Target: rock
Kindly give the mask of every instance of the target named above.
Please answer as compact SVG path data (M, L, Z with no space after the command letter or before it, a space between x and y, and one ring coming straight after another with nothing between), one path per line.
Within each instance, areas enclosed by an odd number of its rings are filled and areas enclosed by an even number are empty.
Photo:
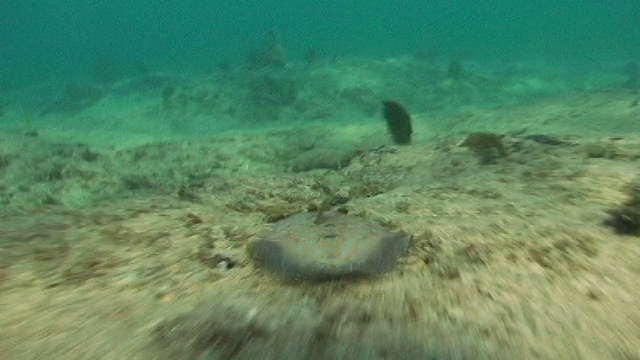
M346 150L338 150L323 148L314 148L314 149L304 152L297 156L291 163L292 170L296 172L301 172L319 169L338 170L348 165L355 155L355 152Z

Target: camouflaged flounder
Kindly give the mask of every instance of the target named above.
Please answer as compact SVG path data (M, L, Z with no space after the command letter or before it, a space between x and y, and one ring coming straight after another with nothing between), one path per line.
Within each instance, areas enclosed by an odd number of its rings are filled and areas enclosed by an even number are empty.
M258 266L267 270L286 280L321 281L349 277L361 277L381 274L391 270L395 267L398 257L407 249L409 242L409 236L403 233L392 231L374 222L355 216L345 214L338 211L326 211L319 216L315 213L298 213L275 223L270 229L258 235L248 244L248 251L250 256Z

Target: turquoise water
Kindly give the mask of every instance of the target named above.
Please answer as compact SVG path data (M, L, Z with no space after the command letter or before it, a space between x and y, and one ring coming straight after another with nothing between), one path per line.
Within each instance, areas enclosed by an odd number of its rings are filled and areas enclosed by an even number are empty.
M640 4L634 0L623 0L612 2L590 1L495 1L487 2L459 1L347 1L337 0L317 2L242 1L230 2L204 1L171 1L160 4L155 1L67 1L54 4L44 1L6 0L0 6L0 72L5 86L51 78L75 78L98 57L107 56L114 61L131 63L141 61L156 69L204 71L219 62L243 63L248 49L262 41L265 32L273 30L279 35L291 59L303 59L306 51L314 48L322 57L353 56L381 58L426 50L442 55L494 61L530 59L569 62L585 65L636 58L640 48Z

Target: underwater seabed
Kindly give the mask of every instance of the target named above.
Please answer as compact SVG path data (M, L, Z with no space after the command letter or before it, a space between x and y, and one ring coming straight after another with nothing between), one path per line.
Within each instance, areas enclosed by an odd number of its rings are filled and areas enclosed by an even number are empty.
M319 64L282 81L232 73L185 80L175 76L56 91L44 86L5 98L0 141L0 354L2 360L27 359L395 359L640 359L640 122L637 93L615 74L566 82L556 74L520 65L499 76L477 64L461 69L394 58L385 62L350 61ZM247 248L259 241L302 241L313 233L319 242L332 238L365 246L356 252L335 256L373 256L394 240L403 241L398 261L367 262L359 275L345 276L345 266L330 267L329 277L299 279L264 267ZM380 114L381 98L401 100L413 115L414 137L409 145L393 145ZM398 76L421 65L436 72L418 87L397 85ZM336 211L352 225L329 235L311 226L322 226L328 211ZM310 257L332 254L330 248Z

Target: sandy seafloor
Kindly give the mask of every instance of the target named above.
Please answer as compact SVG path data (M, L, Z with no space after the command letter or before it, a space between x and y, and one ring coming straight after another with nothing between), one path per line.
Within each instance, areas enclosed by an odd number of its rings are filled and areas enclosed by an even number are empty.
M588 71L526 63L491 65L462 62L462 69L410 57L382 61L342 60L278 70L276 75L222 67L208 75L188 76L146 74L94 85L50 84L3 92L0 137L0 360L57 359L595 359L640 360L640 237L620 234L603 224L609 210L623 204L640 171L640 118L637 94L619 65ZM280 218L319 206L328 193L343 200L349 212L413 235L412 244L394 272L375 278L316 284L283 283L251 265L243 248L252 237ZM392 145L379 112L379 101L386 98L401 100L413 114L415 133L411 146ZM474 130L499 133L509 150L508 156L484 164L470 148L457 146ZM531 134L545 135L561 143L533 141Z

